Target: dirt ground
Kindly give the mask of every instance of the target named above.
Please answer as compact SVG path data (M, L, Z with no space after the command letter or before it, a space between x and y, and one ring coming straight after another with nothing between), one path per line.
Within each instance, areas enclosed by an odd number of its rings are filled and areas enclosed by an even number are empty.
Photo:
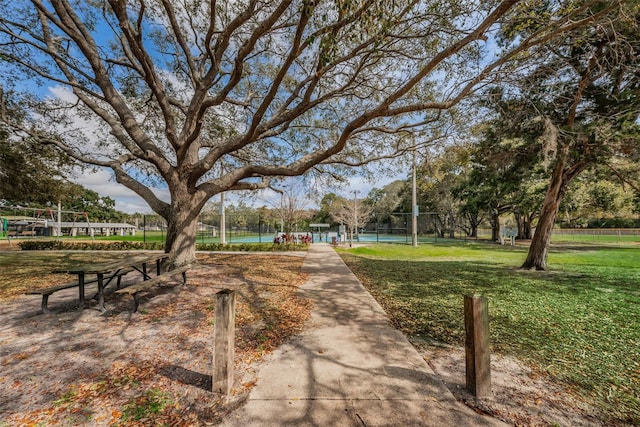
M238 313L241 319L236 346L236 378L233 397L227 405L209 391L211 382L212 310L217 285L198 286L197 283L239 284L237 271L213 266L189 277L190 286L161 288L144 297L140 313L130 313L131 298L116 298L112 295L107 299L110 311L105 315L92 308L80 311L72 307L78 297L73 289L57 293L50 299L54 314L43 315L39 312L40 300L36 295L20 296L12 301L0 303L0 427L37 425L90 426L133 425L216 425L221 418L243 402L254 383L261 356L270 350L269 344L274 342L263 320L253 318L252 312L273 310L268 301L283 300L274 287L245 292L249 305ZM465 391L464 349L414 343L427 362L457 398L477 410L518 426L599 426L610 425L591 408L562 387L538 375L513 358L492 356L493 399L479 403ZM293 331L307 319L309 307L286 308L289 317L281 324ZM266 264L256 270L265 272L274 267L281 269L266 258L255 258ZM260 281L255 276L250 282Z
M185 392L188 400L198 405L205 399L208 367L211 355L207 350L207 329L202 327L202 315L189 311L187 304L180 304L177 299L207 298L202 292L204 288L190 287L179 295L171 293L156 296L140 313L129 315L124 298L118 307L113 307L113 317L104 316L96 309L79 310L53 302L54 314L39 314L39 297L32 296L3 304L1 317L0 386L2 397L0 404L0 419L8 425L111 425L122 417L122 407L135 398L137 389L158 389ZM175 302L184 307L175 308L171 316L152 320L146 313L157 310L169 302ZM74 290L57 292L51 299L77 300ZM184 381L174 375L180 372L193 387L177 387L173 380ZM103 387L121 388L121 392L102 390ZM183 333L188 326L192 331L188 336Z
M193 426L214 425L228 412L243 402L255 380L255 365L283 339L301 329L310 313L310 304L297 297L297 287L306 281L307 275L300 273L303 257L246 255L234 263L251 266L249 273L236 265L217 264L226 260L214 259L214 263L189 272L187 285L183 288L177 283L155 288L142 298L139 312L131 314L132 298L127 295L117 296L106 292L107 313L101 313L94 306L77 310L77 288L54 293L49 303L52 314L41 314L39 295L21 295L10 301L0 303L0 426L144 426L167 425ZM215 293L224 288L236 289L236 367L233 395L228 405L223 405L222 399L211 391ZM87 286L87 295L96 290Z
M464 348L436 345L427 345L414 343L427 362L456 398L479 412L490 415L516 426L579 426L583 427L610 426L614 424L564 387L536 373L515 358L493 354L491 358L492 398L480 402L465 389L465 359Z

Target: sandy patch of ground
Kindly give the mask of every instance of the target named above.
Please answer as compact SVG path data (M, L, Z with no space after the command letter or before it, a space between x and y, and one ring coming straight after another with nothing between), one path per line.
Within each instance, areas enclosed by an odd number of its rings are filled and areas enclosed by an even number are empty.
M414 344L427 362L457 399L478 411L495 417L516 426L572 426L591 427L611 425L596 410L550 379L535 373L516 358L498 355L491 355L492 399L479 401L465 389L465 359L464 348L457 347Z
M188 274L188 284L182 288L177 282L154 288L142 299L140 312L131 313L132 298L127 295L106 294L108 312L104 315L93 307L77 310L77 289L62 290L50 298L51 315L40 313L40 298L35 295L22 295L1 304L0 317L0 426L54 425L69 426L144 426L167 425L196 426L216 424L228 412L243 402L254 383L254 368L264 355L289 335L301 329L310 311L310 304L297 297L297 287L306 281L306 275L300 273L303 257L245 255L207 260L210 264ZM230 404L223 405L220 396L211 392L215 292L228 287L237 290L236 327L236 368L233 394ZM96 290L87 286L87 295Z

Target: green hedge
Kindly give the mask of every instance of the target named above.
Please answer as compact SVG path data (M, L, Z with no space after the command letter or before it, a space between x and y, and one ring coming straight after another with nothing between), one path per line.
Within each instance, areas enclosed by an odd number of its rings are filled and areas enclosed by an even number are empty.
M308 245L302 244L285 244L263 243L251 243L229 244L209 243L211 244L196 244L196 249L202 251L247 251L251 252L260 251L274 252L291 251L305 251L308 249Z
M161 242L129 242L125 241L121 242L117 241L113 242L83 241L78 241L74 242L68 241L56 241L54 240L48 241L31 240L20 242L19 245L22 250L121 250L163 250L165 245Z
M636 228L640 227L640 220L631 218L593 218L588 221L587 227L590 228Z
M32 240L20 242L19 245L22 250L117 250L121 251L130 250L163 250L165 245L161 242L100 242L84 241L80 242L62 241L49 241ZM288 251L306 251L309 245L297 244L250 243L234 244L217 244L196 244L196 250L203 251L265 251L269 252Z

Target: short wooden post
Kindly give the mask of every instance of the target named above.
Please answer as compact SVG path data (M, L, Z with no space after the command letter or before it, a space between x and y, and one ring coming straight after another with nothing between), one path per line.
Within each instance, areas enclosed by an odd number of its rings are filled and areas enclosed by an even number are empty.
M216 294L214 334L214 343L212 391L224 395L228 398L231 393L233 385L234 356L235 314L235 292L231 290L225 289Z
M466 336L465 341L466 375L466 388L478 398L487 398L491 397L491 383L490 360L489 337L489 325L488 302L486 298L480 295L464 295L464 309Z

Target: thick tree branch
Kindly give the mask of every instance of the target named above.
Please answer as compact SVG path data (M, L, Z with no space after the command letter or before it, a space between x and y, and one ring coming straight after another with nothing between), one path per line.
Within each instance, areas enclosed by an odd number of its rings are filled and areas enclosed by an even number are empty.
M124 0L109 0L110 5L119 21L120 27L126 39L131 52L138 62L144 72L142 76L147 83L149 88L153 93L162 112L165 125L165 135L170 144L176 149L181 145L177 136L176 124L169 100L165 92L163 83L159 78L153 60L146 50L143 42L140 24L138 24L138 28L134 30L131 26L127 12L127 2ZM143 13L144 3L141 4L140 17ZM105 75L105 80L110 80ZM103 84L108 87L107 82Z
M167 220L170 220L170 204L167 203L159 199L149 188L133 178L118 164L113 164L109 166L114 171L117 182L125 186L144 199L154 211Z

